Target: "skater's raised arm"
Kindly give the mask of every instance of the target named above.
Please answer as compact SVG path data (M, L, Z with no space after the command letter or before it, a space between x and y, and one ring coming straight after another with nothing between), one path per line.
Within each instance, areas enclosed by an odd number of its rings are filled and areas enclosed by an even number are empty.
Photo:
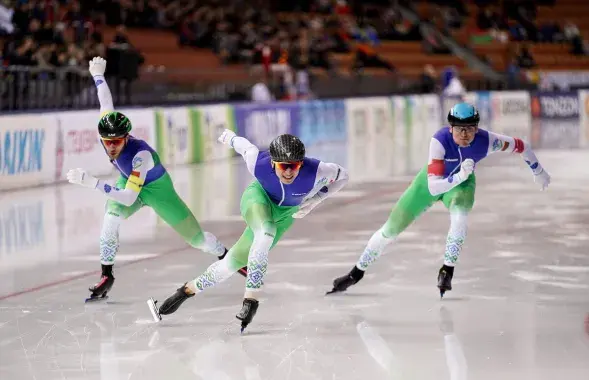
M466 180L472 172L474 168L474 161L471 159L467 159L462 162L460 169L457 173L451 173L445 178L445 149L441 142L435 138L432 138L430 142L428 168L428 188L432 196L439 195L445 193Z
M255 167L259 152L259 149L248 140L245 138L237 136L234 132L226 128L218 139L218 141L224 144L231 146L238 153L243 157L246 163L249 172L254 176Z
M93 78L95 84L97 88L97 92L100 104L100 113L101 117L107 113L114 110L113 99L109 88L106 82L104 75L106 67L106 60L100 57L94 57L89 63L89 70Z
M488 154L499 152L514 153L520 154L520 155L529 166L533 173L535 181L540 183L543 191L550 182L550 177L540 163L529 143L519 138L500 134L492 132L489 132L489 143Z
M132 160L132 172L128 179L124 189L120 189L108 181L98 179L92 176L80 168L70 170L67 175L69 182L81 185L90 188L99 190L109 198L114 200L126 206L130 206L136 201L144 183L148 173L154 166L153 157L149 151L144 150L137 153Z

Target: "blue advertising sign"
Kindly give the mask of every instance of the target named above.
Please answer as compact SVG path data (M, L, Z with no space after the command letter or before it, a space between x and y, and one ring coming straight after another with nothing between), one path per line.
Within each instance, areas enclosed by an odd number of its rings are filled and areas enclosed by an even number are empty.
M533 127L534 131L533 135L534 145L540 148L563 148L567 149L579 147L580 135L580 115L579 100L577 92L540 92L532 96L532 102L531 106L533 119Z
M263 150L268 148L270 143L276 136L286 133L293 133L294 128L299 122L299 107L297 103L277 103L234 105L234 111L235 119L238 135L246 138L260 149Z
M492 106L490 92L484 91L476 92L476 102L475 106L479 112L480 120L479 127L489 130L491 128L492 112Z
M300 107L299 114L299 123L293 127L293 134L297 135L305 144L307 156L319 159L323 161L334 162L346 167L347 146L346 143L347 136L346 115L346 107L344 101L334 100L299 102Z
M0 175L7 175L9 176L41 171L43 167L43 149L45 141L45 131L41 129L36 130L30 129L25 130L8 130L0 134Z

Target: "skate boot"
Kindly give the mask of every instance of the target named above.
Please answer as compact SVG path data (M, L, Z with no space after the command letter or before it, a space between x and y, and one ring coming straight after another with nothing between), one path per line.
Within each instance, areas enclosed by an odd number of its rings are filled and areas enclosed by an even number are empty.
M344 292L350 286L355 284L362 279L364 275L364 271L361 270L354 266L351 271L347 274L343 276L336 278L333 282L333 289L325 294L331 294L337 292Z
M446 291L452 291L452 286L451 282L452 280L454 271L454 267L444 265L444 266L440 268L438 276L438 282L437 286L440 291L440 297L443 297Z
M243 267L238 270L238 273L244 277L247 277L247 266L245 267ZM227 248L225 248L225 251L223 255L219 256L219 260L223 260L227 254L228 252Z
M236 316L237 319L241 320L241 334L245 329L252 321L257 311L259 305L259 301L249 298L245 298L243 301L243 305L241 310Z
M161 315L165 315L174 313L181 305L185 301L189 298L195 296L195 293L189 294L186 291L186 284L177 289L175 293L166 299L163 304L159 308L157 305L158 300L154 300L151 296L147 301L149 307L155 322L159 322L162 318Z
M88 289L91 293L90 297L85 300L85 302L93 302L99 300L104 300L108 299L107 293L109 292L113 285L115 279L112 273L112 265L102 265L102 273L99 281L93 286Z

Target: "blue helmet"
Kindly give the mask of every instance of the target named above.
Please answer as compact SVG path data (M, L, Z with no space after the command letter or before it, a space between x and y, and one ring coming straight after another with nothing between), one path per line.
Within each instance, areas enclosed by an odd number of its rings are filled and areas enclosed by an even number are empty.
M463 102L454 105L450 110L447 117L448 121L451 126L472 125L478 126L480 119L478 111L474 106L468 103Z

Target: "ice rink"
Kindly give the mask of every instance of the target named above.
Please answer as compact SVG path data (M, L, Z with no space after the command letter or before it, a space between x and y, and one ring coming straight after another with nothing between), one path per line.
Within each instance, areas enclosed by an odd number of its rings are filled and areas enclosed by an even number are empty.
M0 194L0 380L98 379L102 380L275 379L358 379L589 380L589 339L583 322L589 311L589 151L540 151L537 155L553 179L547 192L540 192L524 162L517 155L490 158L477 168L477 203L470 215L468 236L454 278L454 289L441 301L435 282L442 261L449 217L442 205L437 205L415 222L368 272L364 279L345 293L325 296L334 278L350 271L370 236L383 222L412 177L380 182L355 181L296 224L270 254L270 266L258 314L242 336L235 315L241 308L245 279L237 274L217 287L188 300L178 312L154 324L145 301L150 296L162 301L184 283L201 273L216 258L188 247L167 227L161 225L149 210L142 210L125 223L121 231L121 245L115 268L116 281L107 303L84 304L89 287L99 279L98 241L105 198L99 193L69 184ZM240 193L250 180L241 162L172 169L178 189L206 229L214 233L227 245L232 245L245 227L238 214ZM235 177L219 177L216 165L232 165Z

